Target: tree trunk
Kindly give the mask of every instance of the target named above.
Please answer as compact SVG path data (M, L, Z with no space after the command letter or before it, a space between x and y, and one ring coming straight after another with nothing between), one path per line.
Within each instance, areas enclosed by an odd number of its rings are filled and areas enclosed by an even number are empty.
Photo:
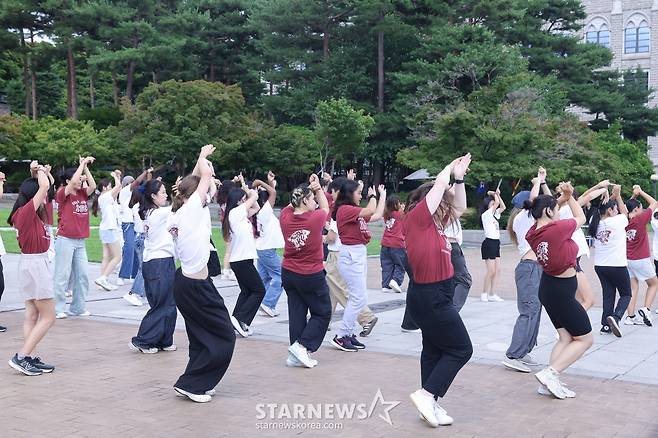
M77 97L76 75L75 62L71 45L69 45L67 49L67 117L72 119L77 120L78 116Z
M215 63L211 63L210 68L210 82L216 82L216 65Z
M117 77L115 72L112 72L113 93L113 98L115 107L119 107L119 89Z
M152 71L152 82L156 84L158 83L157 74L155 71Z
M133 84L135 67L135 63L134 61L130 61L127 74L126 93L126 95L128 99L132 104L133 102Z
M93 110L95 107L95 93L93 77L93 73L90 73L89 89L90 97L90 105Z
M29 67L31 75L31 91L32 113L32 119L36 121L37 119L37 100L36 77L36 73L33 61L32 55L30 55L29 60ZM34 32L30 28L30 35L31 47L34 47Z
M384 112L384 31L380 28L378 32L378 62L377 66L378 76L378 95L377 102L378 112ZM380 11L379 23L381 27L383 23L384 18L382 10Z
M27 51L27 47L24 36L23 30L21 28L21 46L23 50L23 54L22 58L23 64L23 74L24 96L24 104L25 106L24 111L26 116L30 116L30 87L29 72Z
M329 36L328 27L330 26L326 25L323 31L323 61L325 61L326 62L329 56Z

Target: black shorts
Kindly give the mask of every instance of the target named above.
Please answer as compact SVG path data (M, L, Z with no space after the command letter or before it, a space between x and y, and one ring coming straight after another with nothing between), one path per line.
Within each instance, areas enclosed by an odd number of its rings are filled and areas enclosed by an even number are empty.
M491 259L495 259L500 257L500 239L495 239L486 238L482 243L481 247L481 251L482 259L485 260Z
M579 302L575 299L575 295L578 284L576 276L565 278L554 277L542 272L539 289L539 300L546 310L553 324L556 329L563 328L567 330L571 336L582 336L590 333L592 329L587 313Z
M582 272L583 272L583 268L582 270L580 263L581 257L580 255L577 259L575 269L577 273Z

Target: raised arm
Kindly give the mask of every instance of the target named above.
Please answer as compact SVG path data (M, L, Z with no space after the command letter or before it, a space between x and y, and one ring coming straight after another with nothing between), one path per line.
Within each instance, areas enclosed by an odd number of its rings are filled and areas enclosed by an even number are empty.
M606 189L606 191L611 184L610 181L606 179L600 182L586 190L585 192L581 194L580 198L587 195L596 190L602 189ZM593 200L597 197L592 197Z
M87 195L89 196L95 192L97 185L89 169L89 165L95 161L95 157L86 157L85 162L84 173L86 177L88 186L87 189Z
M85 171L87 164L87 157L79 157L79 165L75 172L69 181L65 188L65 195L67 196L72 194L76 191L74 181L78 181L81 177ZM95 191L95 186L94 189Z
M651 196L644 192L639 185L634 185L633 188L633 196L635 197L639 196L643 198L648 204L648 208L654 211L658 208L658 201Z
M374 187L370 187L368 190L368 202L367 206L360 210L359 217L372 217L375 213L377 209L377 203L375 191Z
M151 167L142 172L131 184L130 186L130 190L133 191L139 187L147 178L147 176L153 172L153 168Z
M498 203L498 208L500 214L506 210L506 206L501 196L500 197L500 192L498 189L495 193Z
M593 190L589 190L579 197L577 202L581 205L581 207L607 192L607 188L598 188Z
M456 217L460 218L466 210L467 206L467 201L464 181L465 175L468 170L468 166L464 166L464 164L456 165L453 169L453 174L455 182L451 188L454 194L454 204Z
M384 213L386 204L386 195L387 193L384 185L379 185L378 187L379 197L376 208L375 213L371 217L370 221L377 221L383 218Z
M111 175L114 180L114 185L111 191L111 196L116 200L122 188L121 185L121 176L122 174L120 170L114 170L111 174Z
M573 195L574 189L570 182L560 184L560 189L562 193L562 196L568 197L567 203L577 223L578 228L586 222L586 218L582 208L580 204L574 199Z
M318 204L319 208L327 213L329 212L329 206L323 189L322 191L322 187L316 174L312 174L309 178L309 187L313 192L315 196L316 201Z
M464 156L456 159L449 164L438 174L432 187L426 196L426 202L430 213L434 214L438 208L449 183L451 175L456 167L458 167L460 173L463 169L464 174L471 160L471 155L469 153Z
M36 174L38 182L39 188L32 200L33 205L35 210L36 210L42 205L46 199L50 185L44 166L37 166L36 170Z
M268 201L272 207L275 205L276 199L276 187L277 183L274 175L270 170L268 173L268 183L263 182L262 180L257 180L253 181L252 185L254 188L263 187L268 193Z
M243 204L247 211L249 217L253 216L259 209L258 202L257 204L258 196L258 190L251 189L247 191L248 196L247 200ZM255 211L252 210L256 207Z
M212 182L212 170L207 157L215 151L215 148L211 143L202 147L196 164L195 169L198 173L200 180L196 191L205 205L207 197L206 196L209 190L210 185Z
M617 204L619 213L627 216L628 215L628 211L621 195L621 186L619 185L614 185L613 188L612 192L611 199L615 200Z

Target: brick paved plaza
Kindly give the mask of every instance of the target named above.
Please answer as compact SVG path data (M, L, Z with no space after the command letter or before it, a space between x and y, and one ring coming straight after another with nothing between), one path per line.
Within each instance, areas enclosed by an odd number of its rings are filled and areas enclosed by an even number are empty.
M404 296L377 291L378 259L371 259L369 276L370 302L380 321L370 337L364 340L369 349L350 355L324 345L315 355L321 366L311 370L286 367L287 319L284 293L278 307L282 314L274 319L258 315L253 324L255 336L238 340L232 364L212 403L198 405L175 396L171 387L187 362L187 341L181 318L176 336L177 352L144 355L131 352L127 345L146 309L129 306L120 298L126 287L112 293L90 290L88 309L95 315L90 318L59 319L44 341L38 354L59 367L53 374L27 378L0 364L0 418L3 437L100 437L111 436L134 437L250 437L254 436L399 437L439 436L462 437L658 437L658 328L622 326L624 337L620 339L598 334L600 310L597 306L589 312L595 331L595 345L582 360L565 374L564 379L578 394L576 399L562 401L535 394L537 383L532 375L508 371L500 365L516 315L512 272L517 258L511 248L504 248L500 295L511 299L499 304L478 302L483 266L475 249L465 250L474 281L472 296L461 313L474 343L474 359L461 371L442 404L455 419L454 425L434 430L421 423L407 395L419 386L420 335L401 333L398 326L402 318ZM0 335L0 356L6 360L18 349L21 341L22 306L15 288L17 255L3 257L8 285L1 307L0 322L10 329ZM287 408L291 417L296 405L358 406L366 412L373 406L371 418L340 419L337 411L318 420L288 419ZM538 347L532 355L540 362L547 362L554 332L544 314ZM231 310L239 290L234 282L216 281ZM268 404L276 403L275 418L270 418ZM384 399L371 406L379 389ZM97 273L98 265L90 264L90 277ZM598 280L592 275L592 283L599 294ZM392 426L384 421L387 406ZM401 402L396 407L386 403ZM590 264L584 268L591 274Z

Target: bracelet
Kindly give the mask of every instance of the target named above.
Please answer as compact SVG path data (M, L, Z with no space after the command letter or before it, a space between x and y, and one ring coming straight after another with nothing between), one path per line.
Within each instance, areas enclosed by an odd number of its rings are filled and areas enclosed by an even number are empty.
M376 198L376 195L369 195L368 197L368 201L373 198Z
M454 184L464 184L464 180L462 179L455 179L454 182Z
M547 184L545 182L541 182L540 185L540 186L545 185Z

